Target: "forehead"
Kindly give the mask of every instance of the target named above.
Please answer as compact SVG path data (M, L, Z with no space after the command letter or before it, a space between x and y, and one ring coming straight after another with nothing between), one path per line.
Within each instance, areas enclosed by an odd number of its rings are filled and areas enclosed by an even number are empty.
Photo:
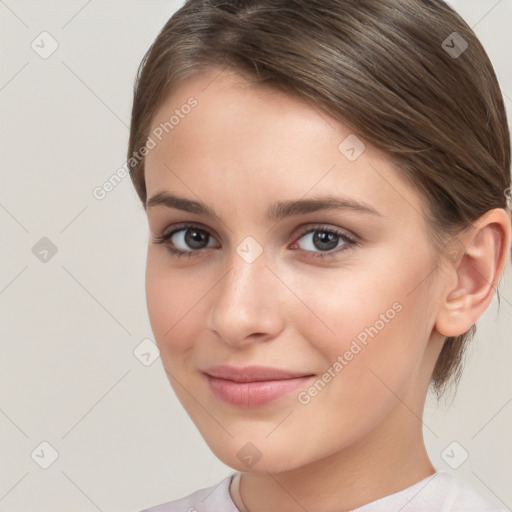
M163 129L162 137L168 139L169 144L179 145L185 139L195 136L198 142L205 144L214 139L217 149L223 141L222 147L228 147L243 138L257 135L259 143L266 134L272 141L277 134L281 135L276 142L282 142L306 130L315 131L319 128L336 130L327 113L323 112L311 102L289 93L285 93L265 84L248 81L232 70L224 70L216 68L209 68L198 72L177 84L157 112L152 121L150 132ZM267 147L273 150L276 144L260 146L260 151L264 151ZM311 139L311 144L315 143L315 139Z
M215 191L221 202L238 200L240 205L257 202L262 208L271 199L294 199L308 194L341 192L366 202L381 205L380 211L398 211L421 200L399 177L386 157L354 134L352 130L310 102L264 85L248 82L233 72L213 68L189 77L178 85L160 108L152 121L150 134L158 133L159 137L152 136L157 145L146 156L146 183L148 197L163 190L178 191L203 197ZM355 148L356 153L364 149L358 159L347 158L347 144Z

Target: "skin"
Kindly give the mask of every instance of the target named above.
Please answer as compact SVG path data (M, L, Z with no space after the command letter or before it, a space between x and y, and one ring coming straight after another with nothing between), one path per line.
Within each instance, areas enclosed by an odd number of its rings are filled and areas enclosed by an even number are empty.
M461 234L457 243L466 250L444 260L427 239L423 197L403 181L386 157L362 139L367 149L351 163L337 147L353 131L311 103L261 85L250 84L234 73L213 68L185 79L169 96L152 121L152 130L194 96L199 103L146 156L146 185L149 199L162 190L208 204L221 220L158 205L147 209L150 237L147 256L146 289L149 318L166 373L177 396L214 454L241 473L230 492L240 511L303 510L330 512L353 509L416 483L436 472L425 449L421 420L430 378L445 337L463 333L481 316L489 304L505 264L510 240L510 218L503 209L490 210L474 228ZM402 308L308 404L301 404L296 397L300 389L268 405L246 409L230 406L212 394L201 371L218 364L275 366L321 376L349 348L358 335L374 323L397 302ZM292 216L275 223L265 218L265 211L272 202L315 197L326 194L349 197L370 204L381 216L353 210L326 210ZM206 232L202 250L187 245L181 230L167 244L197 254L177 258L154 240L185 222L194 223ZM311 232L321 234L326 229L338 229L358 240L355 246L338 239L328 258L314 257L327 251L313 241ZM250 264L235 251L248 235L254 238L264 251ZM250 469L236 455L250 441L262 455Z

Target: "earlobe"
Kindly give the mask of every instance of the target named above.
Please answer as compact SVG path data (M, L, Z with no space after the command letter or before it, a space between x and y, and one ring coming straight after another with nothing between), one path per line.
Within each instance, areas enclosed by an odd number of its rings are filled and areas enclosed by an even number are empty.
M449 249L448 275L444 292L435 325L435 330L444 336L453 337L460 335L468 331L471 327L484 313L491 302L508 257L511 233L510 218L504 209L495 209L486 213L467 230L458 236L454 243L456 250Z

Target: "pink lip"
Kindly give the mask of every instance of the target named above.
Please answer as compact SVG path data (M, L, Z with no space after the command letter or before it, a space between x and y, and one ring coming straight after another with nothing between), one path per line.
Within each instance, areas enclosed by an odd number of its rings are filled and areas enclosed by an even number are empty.
M206 375L210 389L220 399L234 406L248 408L255 407L269 403L289 393L313 377L312 373L308 374L268 367L254 366L240 368L224 365L210 368L204 371Z

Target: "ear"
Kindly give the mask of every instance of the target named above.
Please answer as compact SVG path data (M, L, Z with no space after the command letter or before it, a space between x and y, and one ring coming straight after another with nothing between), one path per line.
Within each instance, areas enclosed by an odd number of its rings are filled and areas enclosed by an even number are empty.
M498 284L509 258L511 238L511 218L505 209L497 208L485 213L468 228L451 240L448 246L448 258L446 262L446 283L441 300L435 325L435 330L445 337L455 337L468 331L471 327L483 314L491 302Z

